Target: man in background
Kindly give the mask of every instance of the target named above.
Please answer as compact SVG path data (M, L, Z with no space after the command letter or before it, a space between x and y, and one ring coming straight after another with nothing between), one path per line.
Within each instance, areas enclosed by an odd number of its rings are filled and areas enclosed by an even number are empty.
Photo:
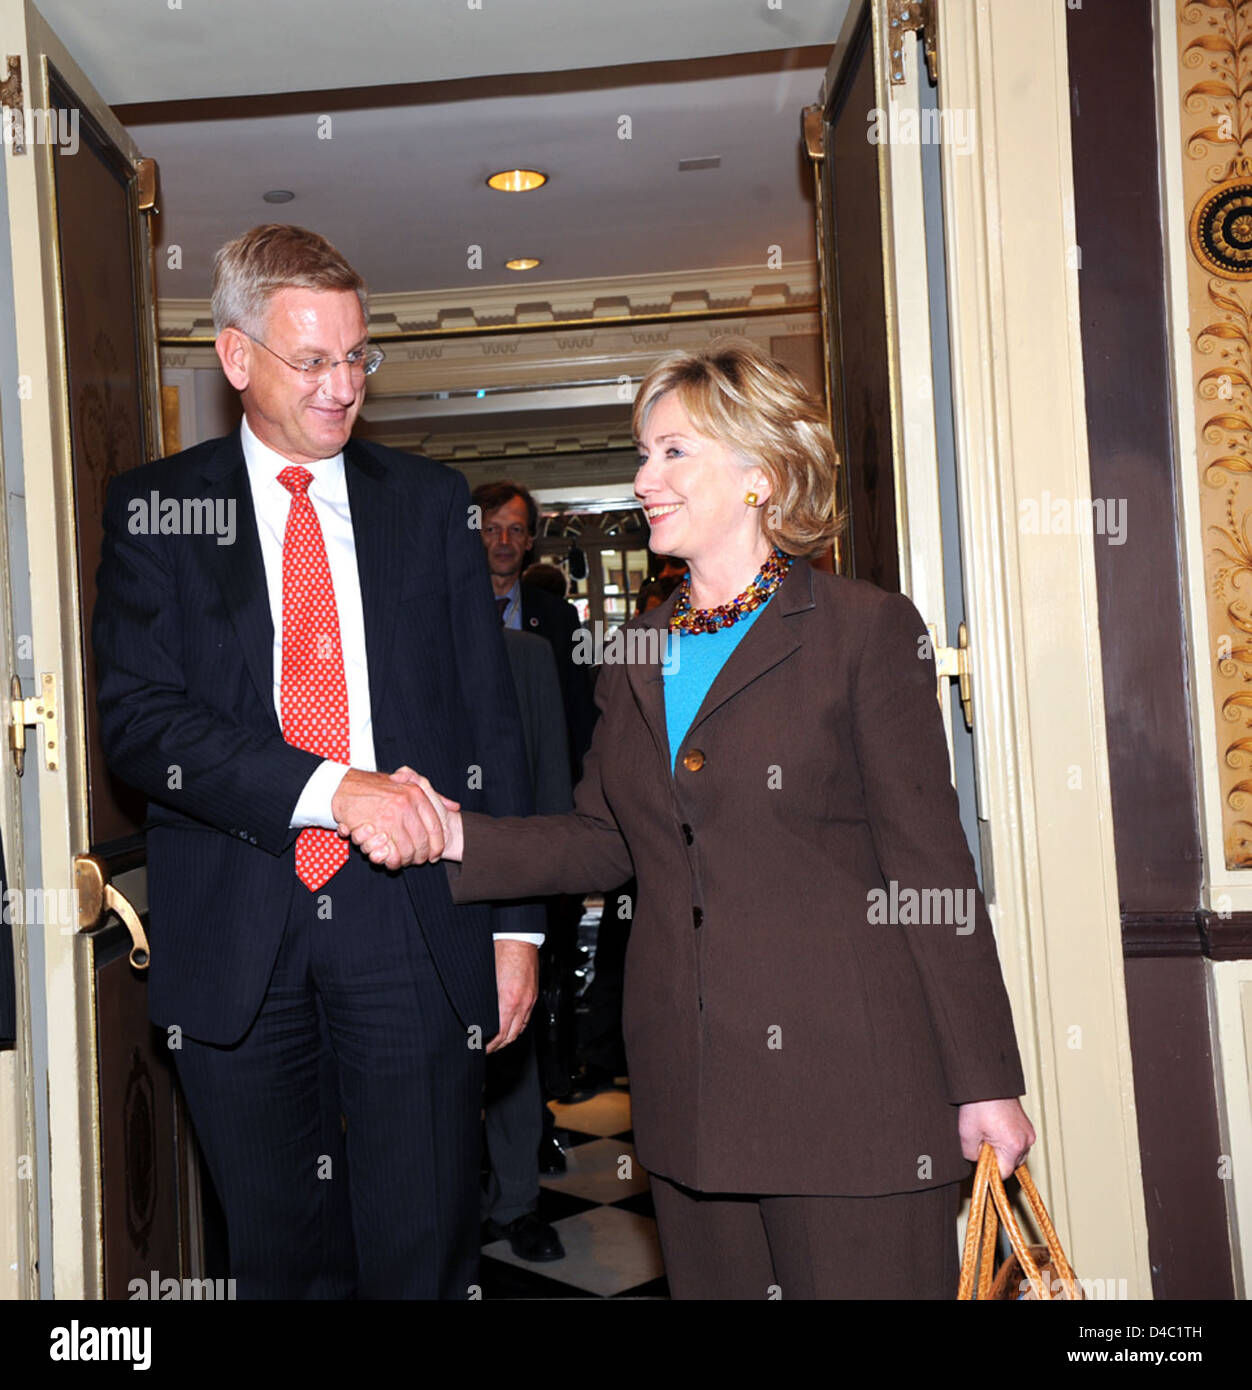
M540 509L526 487L508 479L478 485L471 497L480 510L482 538L500 620L505 629L536 634L547 639L554 656L561 689L571 780L576 783L581 773L582 759L590 745L596 715L590 669L574 660L574 637L580 621L573 605L539 585L523 583L522 574L538 531ZM548 901L547 932L542 961L542 982L537 1047L544 1092L555 1100L570 1096L579 1066L576 1048L576 1002L579 924L582 916L582 898L562 895ZM564 1169L565 1157L556 1138L550 1110L544 1107L540 1161L542 1172L556 1172Z
M483 1207L483 1243L507 1239L514 1254L532 1263L563 1259L565 1251L555 1227L539 1218L539 1156L546 1118L551 1119L543 1100L536 1054L534 1020L513 1044L487 1059L484 1116L488 1169ZM536 815L559 815L573 808L565 732L555 660L550 645L540 636L504 628L505 644L518 700ZM538 943L545 928L545 907L537 903L530 910L537 915Z
M526 487L508 480L479 485L472 494L472 500L481 510L482 534L497 608L504 628L534 633L549 641L556 660L567 730L572 778L576 783L594 726L595 714L589 671L573 660L574 638L579 622L577 610L567 601L553 595L540 586L522 583L522 571L537 535L539 516L537 505Z

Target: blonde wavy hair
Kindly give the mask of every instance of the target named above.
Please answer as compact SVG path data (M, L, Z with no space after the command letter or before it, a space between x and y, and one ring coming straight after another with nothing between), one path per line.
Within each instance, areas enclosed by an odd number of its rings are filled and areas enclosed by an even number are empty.
M726 337L714 340L698 352L675 352L658 361L642 381L632 410L633 437L640 439L652 408L661 397L673 391L699 433L733 451L746 466L759 466L770 480L771 493L762 515L762 530L769 542L790 554L808 557L823 551L842 528L844 519L837 511L836 477L839 461L822 404L815 399L798 376L745 338Z

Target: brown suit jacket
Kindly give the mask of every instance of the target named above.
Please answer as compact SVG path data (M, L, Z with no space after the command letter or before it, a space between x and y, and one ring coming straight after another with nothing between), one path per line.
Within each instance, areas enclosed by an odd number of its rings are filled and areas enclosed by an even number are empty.
M700 1191L856 1195L911 1191L962 1178L971 1168L959 1152L957 1104L1022 1094L1024 1082L995 944L959 820L925 626L909 600L796 561L774 597L721 669L670 767L660 661L603 666L596 694L601 714L570 815L524 818L466 814L463 865L448 867L455 901L594 890L637 874L638 897L626 963L624 1025L637 1153L645 1168ZM924 925L905 906L913 892L946 889L973 908L965 924L933 921L938 898L931 895ZM628 627L664 629L674 597Z

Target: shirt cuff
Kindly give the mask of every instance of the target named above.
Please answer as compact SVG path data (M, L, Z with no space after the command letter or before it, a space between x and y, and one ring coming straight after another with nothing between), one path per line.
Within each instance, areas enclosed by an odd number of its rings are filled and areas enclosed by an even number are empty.
M493 940L512 940L524 942L538 947L543 945L545 938L544 934L540 934L504 932L493 933Z
M344 775L350 770L349 766L327 760L322 762L309 779L300 795L290 821L290 827L299 829L318 827L333 830L337 829L338 823L331 810L333 798Z

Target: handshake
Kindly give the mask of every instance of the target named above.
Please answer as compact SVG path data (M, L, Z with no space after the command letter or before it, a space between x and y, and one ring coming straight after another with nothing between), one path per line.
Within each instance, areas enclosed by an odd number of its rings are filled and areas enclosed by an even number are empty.
M350 769L342 779L330 806L340 835L351 839L371 861L392 870L444 859L460 860L462 846L460 804L437 793L427 778L404 766L390 774Z

